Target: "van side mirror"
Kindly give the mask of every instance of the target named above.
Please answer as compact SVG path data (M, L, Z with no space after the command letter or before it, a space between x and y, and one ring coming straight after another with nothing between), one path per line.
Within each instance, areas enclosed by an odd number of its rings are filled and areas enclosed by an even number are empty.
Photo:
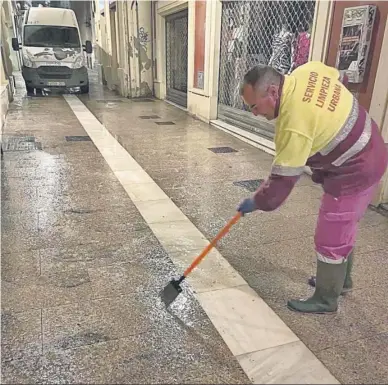
M18 38L12 38L12 47L14 51L18 51L20 50L20 46L19 43Z
M87 40L85 43L84 47L84 51L88 54L91 54L93 51L93 49L91 41Z

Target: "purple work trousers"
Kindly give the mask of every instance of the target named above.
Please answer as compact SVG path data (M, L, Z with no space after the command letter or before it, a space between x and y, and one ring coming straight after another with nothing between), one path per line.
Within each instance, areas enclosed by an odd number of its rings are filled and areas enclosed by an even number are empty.
M364 190L353 195L334 197L324 192L321 203L315 236L315 244L318 259L324 262L336 264L341 263L347 259L355 244L358 227L359 222L364 215L370 203L377 188L377 183L371 187Z

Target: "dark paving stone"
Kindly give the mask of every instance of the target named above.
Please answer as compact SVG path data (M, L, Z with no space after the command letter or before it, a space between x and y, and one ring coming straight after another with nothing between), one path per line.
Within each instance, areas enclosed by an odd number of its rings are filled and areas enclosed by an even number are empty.
M107 98L109 99L104 99L102 100L98 99L94 99L94 102L99 103L104 103L102 104L111 103L120 103L124 101L123 99L113 99Z
M65 137L66 141L71 142L87 141L91 141L91 138L88 136L67 136Z
M238 151L230 147L212 147L214 148L209 148L209 150L215 153L233 153Z
M157 115L141 115L143 116L139 116L139 118L144 120L153 119L159 119L161 118Z
M233 182L234 185L245 189L250 192L255 192L260 186L264 181L264 179L255 179L251 180L245 180Z
M156 101L154 99L146 98L134 98L130 100L132 101L130 102L141 103L152 103Z
M175 123L171 121L166 121L162 122L155 122L157 125L162 126L170 126L175 125Z

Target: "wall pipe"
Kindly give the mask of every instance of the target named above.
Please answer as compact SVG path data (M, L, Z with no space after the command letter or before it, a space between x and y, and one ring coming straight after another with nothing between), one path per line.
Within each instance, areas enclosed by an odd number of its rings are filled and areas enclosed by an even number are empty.
M138 1L135 1L136 10L135 8L136 16L136 28L137 32L138 50L138 65L139 85L139 97L141 97L141 82L142 84L141 77L141 64L140 45L140 33L139 20Z
M132 93L131 72L130 64L129 45L130 47L129 34L128 13L129 12L128 7L128 1L124 1L125 6L125 8L123 4L124 19L125 39L126 66L127 64L128 68L128 72L126 75L126 79L128 92L130 97L132 97Z

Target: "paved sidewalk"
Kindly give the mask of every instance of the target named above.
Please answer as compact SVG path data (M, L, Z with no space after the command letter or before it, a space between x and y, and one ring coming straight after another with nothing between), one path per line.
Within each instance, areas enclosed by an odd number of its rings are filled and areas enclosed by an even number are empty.
M227 345L253 383L325 383L334 384L339 383L324 366L257 294L233 268L218 251L214 250L188 278L188 282L195 291L195 296ZM76 97L65 96L66 100L95 144L106 160L163 247L168 252L173 263L183 271L192 260L194 255L199 255L208 242L203 235L153 180L148 174ZM180 296L188 295L185 291Z
M287 310L285 306L287 298L297 298L310 294L312 290L307 286L307 279L315 270L313 237L321 193L320 188L313 184L307 174L300 181L287 202L281 209L273 213L259 213L245 218L217 248L227 260L327 367L341 383L385 383L388 376L388 324L385 279L388 274L388 238L384 236L388 230L388 218L370 210L361 223L354 271L355 291L341 299L340 309L337 315L300 315ZM233 214L239 201L251 193L234 182L264 178L268 174L272 160L270 156L229 135L194 119L179 109L160 101L148 102L133 102L120 98L105 90L105 94L80 98L102 123L120 142L151 177L205 236L210 240ZM207 148L230 146L238 152L224 154L214 154ZM157 125L155 121L171 122L175 125ZM155 119L143 118L151 115L159 116Z
M197 302L190 293L178 300L168 312L159 301L158 291L176 271L168 256L141 216L102 156L92 142L67 142L65 136L87 136L63 97L27 98L19 94L9 113L4 131L6 137L33 136L44 149L26 152L5 152L1 173L2 181L2 383L250 383L245 374Z
M250 383L239 362L255 383L328 383L330 377L318 360L304 347L305 343L341 383L385 383L388 376L388 331L384 279L387 275L388 239L382 235L388 231L388 219L370 210L362 223L355 269L356 291L342 299L339 314L324 316L306 316L290 312L284 307L287 298L307 295L310 291L305 281L314 270L313 236L321 191L304 176L287 203L275 213L260 213L243 218L197 272L171 310L167 312L159 300L158 291L170 277L177 274L235 212L238 203L251 193L238 182L266 178L272 161L271 157L227 134L189 117L185 112L163 102L131 101L118 96L93 82L89 96L79 98L101 122L102 127L75 96L26 98L21 92L12 107L4 129L6 136L33 136L43 149L29 152L5 152L2 168L2 383ZM232 147L238 152L217 154L207 148ZM95 141L66 141L65 136L87 136ZM256 293L272 308L296 335L289 330ZM126 153L106 131L105 127L124 146ZM188 243L187 233L195 237L195 245ZM174 122L174 125L158 125L154 122ZM224 301L230 292L231 302Z

